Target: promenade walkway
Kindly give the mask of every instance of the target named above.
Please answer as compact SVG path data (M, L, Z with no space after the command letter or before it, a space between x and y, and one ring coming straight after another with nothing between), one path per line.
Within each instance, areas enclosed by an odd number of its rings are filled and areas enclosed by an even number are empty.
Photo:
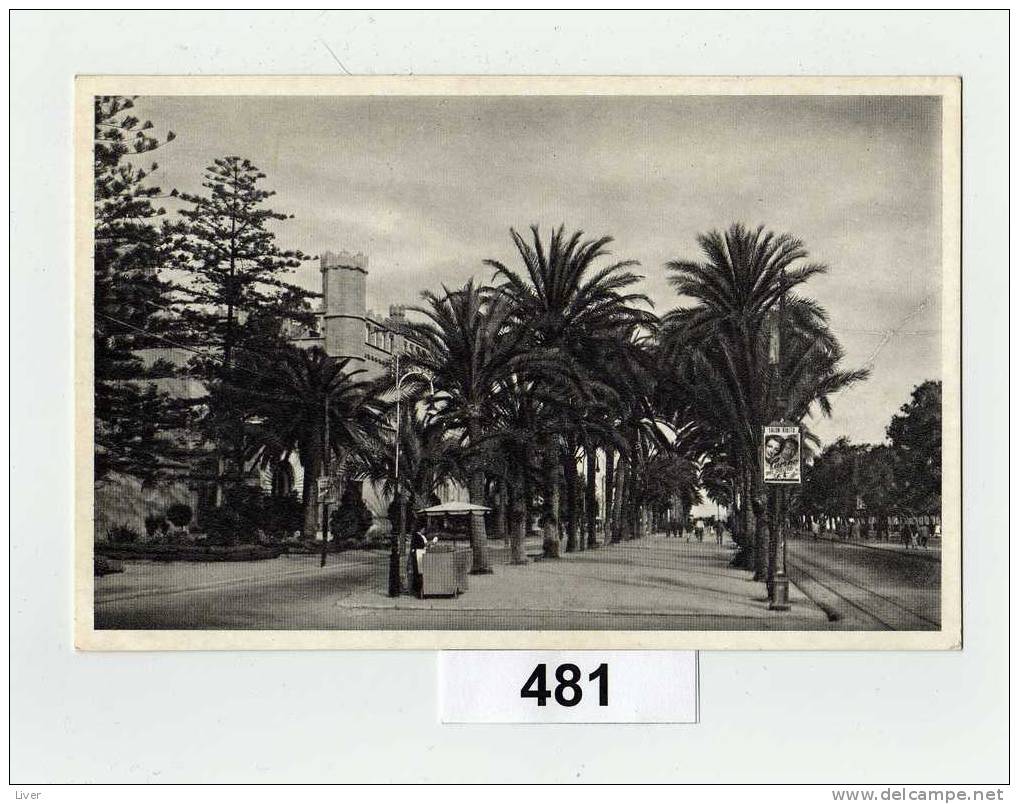
M558 560L538 559L521 566L509 564L509 550L498 540L490 543L495 573L470 577L470 589L459 598L417 598L407 593L395 599L387 595L388 557L384 552L358 552L332 556L328 567L319 569L316 556L293 556L258 562L210 564L127 562L124 574L96 579L96 626L100 628L396 629L619 630L827 630L830 626L824 612L793 585L791 592L792 611L782 613L769 611L762 584L752 582L749 573L728 567L732 549L713 543L651 537L564 555ZM538 542L527 544L528 554L541 553Z

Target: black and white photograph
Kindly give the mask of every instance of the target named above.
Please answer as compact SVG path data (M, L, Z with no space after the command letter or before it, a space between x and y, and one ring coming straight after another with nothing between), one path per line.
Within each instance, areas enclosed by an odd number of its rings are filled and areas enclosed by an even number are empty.
M960 648L959 81L950 78L848 79L260 79L78 78L77 645L82 648L575 646L593 638L620 647Z

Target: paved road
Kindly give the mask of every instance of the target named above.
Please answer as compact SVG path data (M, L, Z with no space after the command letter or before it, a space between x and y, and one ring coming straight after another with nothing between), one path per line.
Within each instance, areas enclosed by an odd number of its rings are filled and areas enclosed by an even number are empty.
M327 568L319 568L316 556L288 556L261 562L170 563L126 562L126 572L96 579L95 622L96 629L346 629L623 630L828 630L833 627L817 606L795 589L793 611L781 613L769 611L762 584L754 584L746 572L727 567L732 552L716 545L652 538L569 555L558 561L509 566L508 552L490 544L496 574L471 578L470 591L459 599L435 598L423 601L407 596L396 599L387 597L388 556L383 552L360 552L331 556Z
M341 598L346 591L371 583L380 590L386 589L388 565L385 555L366 553L341 558L330 556L328 567L320 568L316 556L285 557L263 562L232 562L228 569L235 570L223 578L225 566L179 563L167 566L151 562L124 562L131 576L153 577L146 588L122 587L122 576L108 576L98 581L95 603L95 627L125 629L180 629L203 628L230 629L272 628L285 629L340 627L328 602ZM183 575L165 579L172 570L183 571ZM318 607L312 605L316 600L326 605Z
M941 561L933 552L884 550L846 542L790 540L788 544L788 566L791 580L832 616L838 617L838 627L856 630L939 630L940 624Z

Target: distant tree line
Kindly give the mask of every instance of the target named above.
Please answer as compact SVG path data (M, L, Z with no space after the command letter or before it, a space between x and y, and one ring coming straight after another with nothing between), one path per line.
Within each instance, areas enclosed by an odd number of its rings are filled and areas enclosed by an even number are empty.
M880 444L855 444L842 437L826 447L806 469L803 486L798 498L798 512L808 516L845 519L863 517L909 516L941 514L942 420L942 382L927 380L914 388L909 399L891 419L886 430L887 440Z

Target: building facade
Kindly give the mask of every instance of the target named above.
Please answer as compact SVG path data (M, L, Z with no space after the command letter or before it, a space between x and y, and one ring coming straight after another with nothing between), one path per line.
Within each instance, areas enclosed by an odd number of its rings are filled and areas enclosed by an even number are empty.
M419 349L406 335L406 308L402 305L391 305L387 316L367 309L368 259L362 254L343 251L336 253L327 251L320 256L322 304L316 314L316 325L309 329L295 329L292 333L292 342L305 348L320 347L331 357L348 359L365 371L368 378L373 379L392 369L395 357Z

